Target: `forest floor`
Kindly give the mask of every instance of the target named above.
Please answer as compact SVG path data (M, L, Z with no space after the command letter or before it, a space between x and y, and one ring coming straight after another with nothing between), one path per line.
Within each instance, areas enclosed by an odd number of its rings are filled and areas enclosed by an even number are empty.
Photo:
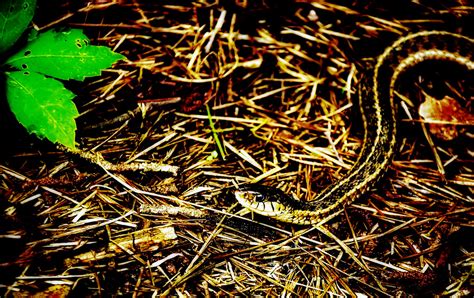
M342 213L320 226L300 226L283 223L248 212L227 192L241 184L256 183L274 186L302 200L311 200L318 192L347 173L358 156L363 137L356 90L368 64L398 37L425 30L444 30L473 37L473 7L459 1L288 1L98 1L53 1L39 1L33 27L42 31L58 28L82 28L93 44L107 46L127 57L97 77L81 82L65 82L77 96L74 101L81 115L77 118L77 148L98 157L94 161L60 149L45 140L39 140L22 129L2 102L2 155L0 161L0 292L6 295L103 295L218 296L249 295L274 296L386 296L449 295L468 296L472 286L474 157L472 121L438 125L420 115L420 105L434 98L472 116L473 75L459 69L438 64L419 67L405 76L398 86L399 126L397 154L386 175L374 189L345 208Z

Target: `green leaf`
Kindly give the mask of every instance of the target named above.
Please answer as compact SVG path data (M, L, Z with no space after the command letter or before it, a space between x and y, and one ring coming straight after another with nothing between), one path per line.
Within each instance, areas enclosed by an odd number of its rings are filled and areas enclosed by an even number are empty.
M59 143L71 148L75 148L75 136L76 126L75 119L79 114L75 105L72 100L76 96L72 92L65 88L62 83L52 78L48 78L41 74L35 73L14 71L6 73L7 77L6 89L7 99L10 107L19 122L26 128L29 133L34 133L41 138L45 137L54 143Z
M73 79L83 81L85 77L97 76L101 74L101 70L108 68L117 61L126 58L122 55L114 52L107 47L90 45L89 39L78 28L65 31L60 31L52 30L39 34L37 38L29 42L24 48L14 55L9 58L6 63L19 69L37 72L53 77L66 80Z
M0 54L4 52L13 45L27 28L33 17L36 5L36 0L25 0L21 1L17 0L0 0Z

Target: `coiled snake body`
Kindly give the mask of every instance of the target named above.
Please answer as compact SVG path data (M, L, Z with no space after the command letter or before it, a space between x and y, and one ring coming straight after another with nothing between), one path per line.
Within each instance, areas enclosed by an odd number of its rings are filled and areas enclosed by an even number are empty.
M400 75L408 69L422 62L430 60L443 60L453 62L463 66L470 70L474 70L474 64L472 54L474 40L464 36L447 32L433 31L426 31L406 36L399 39L386 49L377 59L375 65L367 70L359 86L360 109L364 128L364 138L359 158L345 177L325 189L313 200L308 202L296 200L278 189L272 187L254 184L242 186L232 192L241 205L254 212L286 222L298 224L313 224L330 219L339 213L344 207L369 190L385 173L394 156L396 143L396 108L394 102L394 95L395 85Z

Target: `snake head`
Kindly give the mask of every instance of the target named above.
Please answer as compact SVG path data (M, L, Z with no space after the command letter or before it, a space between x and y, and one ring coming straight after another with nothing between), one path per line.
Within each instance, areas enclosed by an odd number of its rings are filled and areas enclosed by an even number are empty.
M280 190L272 187L254 184L242 186L238 189L232 191L233 194L237 201L244 207L251 211L265 216L278 218L284 211L288 212L288 205L283 203L287 200L287 195Z
M285 222L304 225L318 223L320 219L318 211L312 211L311 206L304 202L295 199L278 189L273 187L255 184L250 184L248 185L240 186L240 188L231 191L236 200L245 208L253 212L269 217Z

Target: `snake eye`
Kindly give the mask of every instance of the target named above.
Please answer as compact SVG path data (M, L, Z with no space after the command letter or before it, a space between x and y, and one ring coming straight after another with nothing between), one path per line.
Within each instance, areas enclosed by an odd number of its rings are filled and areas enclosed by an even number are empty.
M249 192L249 197L251 197L251 201L256 202L261 202L265 201L265 197L264 194L260 193L261 192L251 191L253 192Z
M234 196L237 198L242 200L248 204L249 203L255 203L264 202L265 200L265 195L260 192L256 191L248 190L238 190L234 191Z
M252 201L257 202L261 201L262 197L262 195L260 193L256 192L250 192L249 195L250 196L252 197Z

